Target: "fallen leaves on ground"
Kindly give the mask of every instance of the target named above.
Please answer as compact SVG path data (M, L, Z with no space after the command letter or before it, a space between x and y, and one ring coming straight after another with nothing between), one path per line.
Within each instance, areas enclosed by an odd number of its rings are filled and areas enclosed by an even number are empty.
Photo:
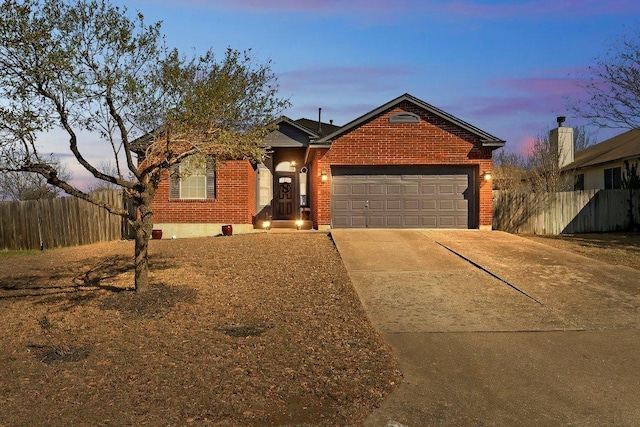
M152 289L143 293L131 292L133 242L115 242L3 257L0 267L0 318L3 344L0 353L0 425L158 425L169 426L196 425L358 425L396 386L401 378L390 349L371 326L329 236L317 233L257 234L224 237L151 241L150 253Z

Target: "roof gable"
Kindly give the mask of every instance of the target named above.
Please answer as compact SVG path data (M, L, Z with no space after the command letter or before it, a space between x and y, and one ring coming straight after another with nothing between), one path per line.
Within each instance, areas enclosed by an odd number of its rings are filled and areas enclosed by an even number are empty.
M640 157L640 127L623 133L597 144L576 153L573 162L563 168L563 170L569 170L580 169L602 164L627 160Z
M277 129L271 132L265 139L265 145L273 147L294 147L307 146L310 141L318 140L321 137L338 129L340 127L329 123L320 122L304 118L296 120L292 120L286 116L282 116L276 123Z
M505 145L505 141L500 139L469 124L456 117L410 95L405 93L405 94L377 108L350 122L318 140L317 143L324 144L330 143L334 139L358 127L384 112L398 105L403 102L408 102L438 117L477 136L485 147L498 148Z

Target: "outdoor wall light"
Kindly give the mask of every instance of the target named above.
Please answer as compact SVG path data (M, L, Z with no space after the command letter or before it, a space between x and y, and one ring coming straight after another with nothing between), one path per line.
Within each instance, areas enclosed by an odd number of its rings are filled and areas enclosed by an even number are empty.
M321 181L326 182L328 180L328 176L326 172L327 171L322 171L320 177L321 175Z
M483 173L483 177L485 181L490 181L492 179L492 175L490 171L484 171Z
M305 222L301 219L299 219L295 221L296 225L296 226L298 230L300 230L304 223Z
M271 225L271 221L267 220L266 220L262 222L262 227L265 229L269 229Z

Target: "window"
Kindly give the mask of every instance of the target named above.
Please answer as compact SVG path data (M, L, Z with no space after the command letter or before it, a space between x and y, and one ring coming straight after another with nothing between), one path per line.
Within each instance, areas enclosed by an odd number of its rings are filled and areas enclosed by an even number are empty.
M584 174L579 174L574 176L574 191L583 191L584 189Z
M180 180L180 198L185 199L206 199L206 164L201 161L199 162L193 158L187 158L183 161L182 161L179 167L181 179Z
M190 157L185 159L178 165L173 168L170 183L170 199L211 199L215 198L215 170L212 164L209 162L197 157Z
M622 189L621 183L622 179L621 171L621 167L616 167L614 168L609 168L604 170L604 177L605 189Z

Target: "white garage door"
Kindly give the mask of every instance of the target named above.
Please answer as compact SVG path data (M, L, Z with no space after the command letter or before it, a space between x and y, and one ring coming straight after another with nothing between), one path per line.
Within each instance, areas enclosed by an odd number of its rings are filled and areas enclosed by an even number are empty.
M340 228L470 228L475 226L469 221L474 217L475 195L472 168L442 167L406 167L402 168L382 167L358 168L332 167L332 182L331 205L332 227Z

